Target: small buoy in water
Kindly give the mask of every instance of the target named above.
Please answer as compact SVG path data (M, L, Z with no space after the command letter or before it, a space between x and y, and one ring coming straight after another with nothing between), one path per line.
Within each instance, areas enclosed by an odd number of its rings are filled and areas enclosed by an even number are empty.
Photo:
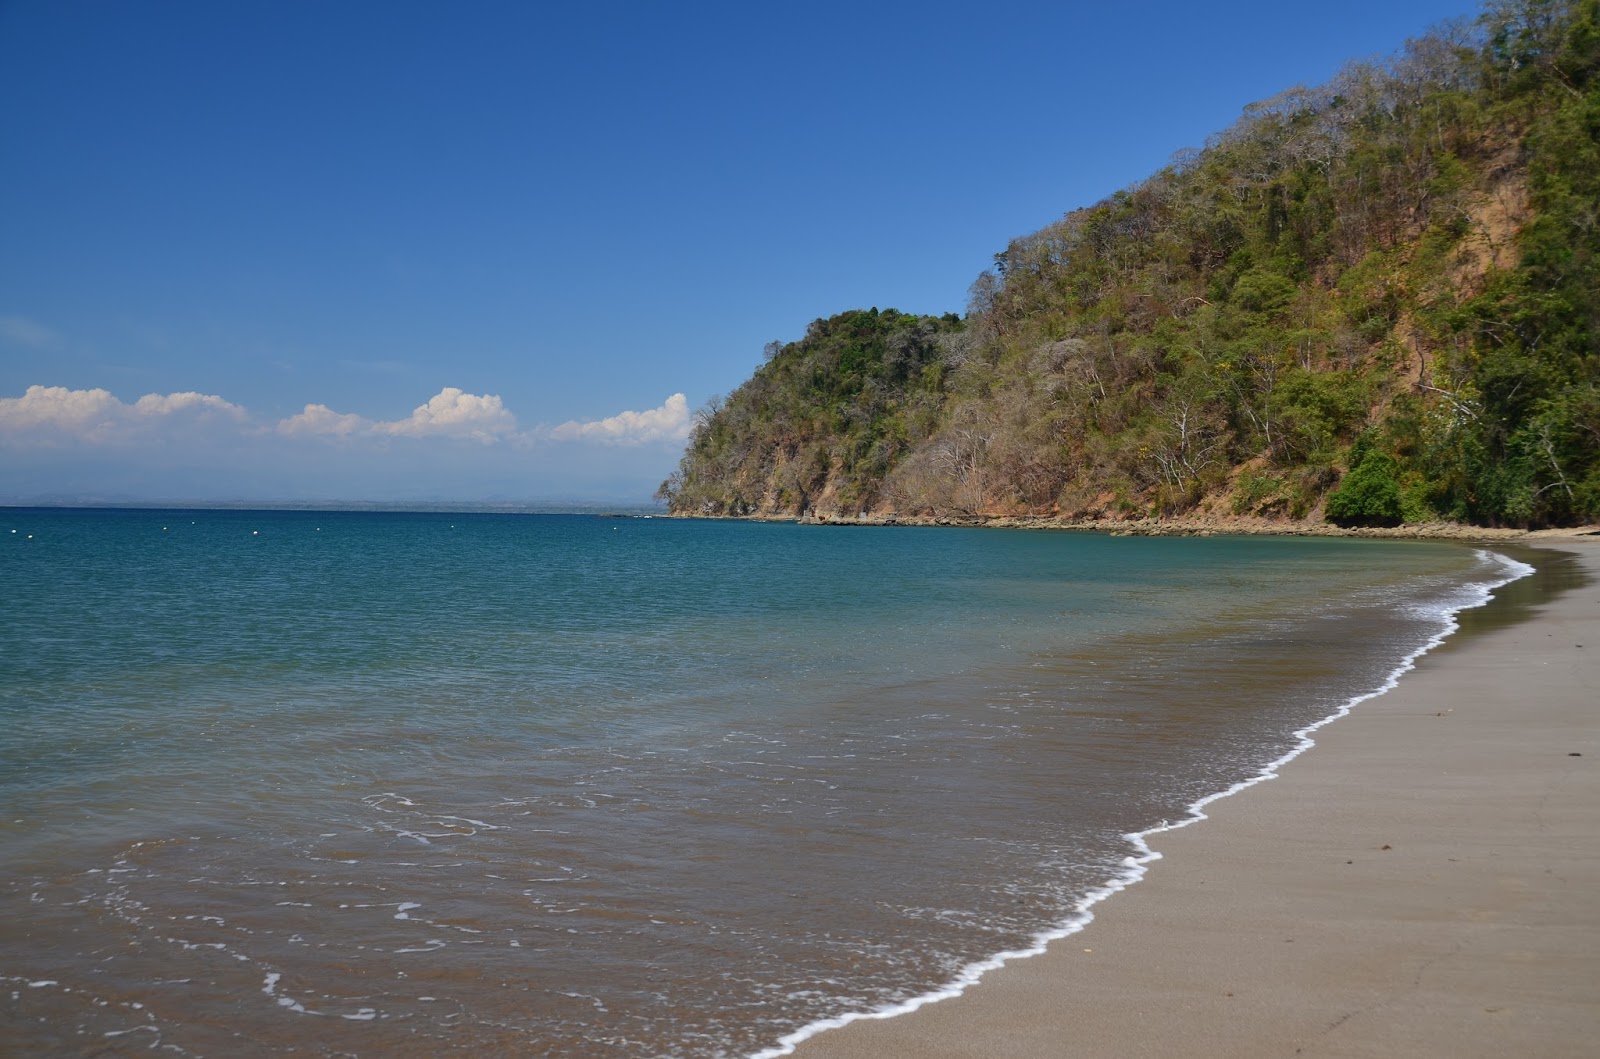
M259 533L259 531L252 531L253 536L254 535L258 535Z

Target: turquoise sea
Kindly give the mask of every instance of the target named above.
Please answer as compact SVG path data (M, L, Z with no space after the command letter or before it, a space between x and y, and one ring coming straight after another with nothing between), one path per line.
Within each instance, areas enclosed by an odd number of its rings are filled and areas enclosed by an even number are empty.
M1248 779L1298 745L1295 733L1376 688L1518 566L1486 551L1446 543L1270 538L1153 538L929 528L858 528L558 515L0 509L0 1050L17 1055L333 1055L742 1056L778 1052L806 1027L935 992L1081 917L1084 899L1127 873L1135 833L1185 816L1194 801Z

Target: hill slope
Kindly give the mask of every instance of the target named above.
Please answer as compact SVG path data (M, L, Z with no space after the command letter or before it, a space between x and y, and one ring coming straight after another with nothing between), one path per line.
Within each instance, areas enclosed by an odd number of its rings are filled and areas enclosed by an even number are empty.
M1513 0L1491 4L1476 24L1451 26L1414 41L1388 63L1353 65L1327 86L1292 89L1248 109L1236 125L1134 187L1012 242L974 284L966 316L918 317L887 310L852 311L814 322L803 339L777 348L749 382L702 412L679 469L660 490L673 513L710 515L1033 514L1081 518L1212 511L1378 525L1440 517L1489 525L1550 525L1600 518L1600 3Z

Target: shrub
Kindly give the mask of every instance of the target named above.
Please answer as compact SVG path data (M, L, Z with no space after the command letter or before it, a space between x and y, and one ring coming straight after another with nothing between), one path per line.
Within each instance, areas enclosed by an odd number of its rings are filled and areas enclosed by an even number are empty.
M1387 527L1399 525L1403 520L1398 464L1392 456L1374 448L1358 445L1359 458L1337 489L1328 495L1325 511L1328 521L1344 527L1365 526Z

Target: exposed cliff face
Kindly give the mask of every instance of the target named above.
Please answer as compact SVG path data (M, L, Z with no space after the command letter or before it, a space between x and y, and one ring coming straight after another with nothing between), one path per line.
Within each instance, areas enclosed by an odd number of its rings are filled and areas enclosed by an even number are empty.
M702 419L664 495L675 513L721 515L1145 517L1195 513L1306 520L1328 511L1351 525L1451 519L1491 524L1550 525L1600 516L1600 223L1600 41L1595 4L1531 0L1494 6L1475 33L1426 37L1384 66L1354 66L1332 85L1290 91L1248 109L1241 122L1142 183L1011 243L977 281L966 317L918 317L873 309L820 320Z

